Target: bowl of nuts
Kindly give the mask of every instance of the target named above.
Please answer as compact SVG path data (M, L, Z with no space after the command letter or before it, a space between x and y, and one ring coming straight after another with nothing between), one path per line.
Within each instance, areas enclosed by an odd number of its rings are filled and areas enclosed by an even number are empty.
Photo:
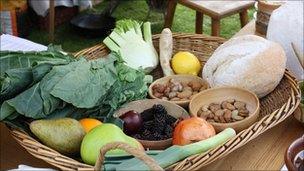
M168 76L158 79L151 84L149 88L149 94L151 98L158 99L166 100L174 103L183 107L188 107L188 105L190 101L194 96L200 92L209 88L209 84L204 80L201 78L197 76L191 75L171 75L173 76Z
M253 93L245 89L240 88L236 87L221 87L211 89L198 93L190 102L189 109L191 115L197 116L205 119L214 126L216 132L220 132L225 129L229 127L234 129L239 132L247 128L254 123L258 119L260 106L258 97Z

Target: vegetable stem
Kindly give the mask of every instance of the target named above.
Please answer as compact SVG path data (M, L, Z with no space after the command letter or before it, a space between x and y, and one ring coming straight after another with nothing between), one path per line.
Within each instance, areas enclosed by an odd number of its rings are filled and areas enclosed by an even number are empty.
M144 40L147 42L152 44L152 38L151 27L151 23L149 22L145 22L143 25Z
M114 31L109 35L109 36L117 45L121 47L122 46L124 45L126 41L118 34Z
M103 41L103 42L111 51L118 52L120 48L110 37L106 37Z
M201 141L191 144L180 147L186 152L187 156L188 156L204 152L208 150L216 147L223 143L228 139L229 139L237 134L236 133L235 130L231 128L228 128L223 131L212 137L205 140ZM215 143L218 142L220 143Z

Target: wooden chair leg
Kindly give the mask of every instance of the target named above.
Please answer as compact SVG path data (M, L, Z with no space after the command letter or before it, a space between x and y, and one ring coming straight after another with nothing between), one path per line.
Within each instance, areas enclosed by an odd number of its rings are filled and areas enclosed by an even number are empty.
M55 0L50 0L49 3L50 6L49 11L49 42L52 43L54 42L54 38L55 22Z
M248 14L247 10L248 9L244 10L243 11L239 13L240 17L241 27L244 27L248 22Z
M172 26L174 15L177 3L177 0L169 0L168 2L167 11L165 17L164 29L165 28L171 28Z
M212 18L212 36L220 36L220 19L216 19Z
M196 11L196 23L195 27L196 31L196 34L202 34L203 32L203 13Z

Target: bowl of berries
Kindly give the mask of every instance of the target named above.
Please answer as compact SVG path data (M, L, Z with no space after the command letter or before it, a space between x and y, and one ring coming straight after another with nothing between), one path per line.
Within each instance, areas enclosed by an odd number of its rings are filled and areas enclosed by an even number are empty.
M124 125L123 130L126 134L137 139L143 145L145 149L156 150L162 150L172 145L172 139L174 128L177 122L182 119L188 118L189 116L188 112L183 108L173 103L166 101L158 99L145 99L131 102L123 106L113 114L118 117L124 121Z

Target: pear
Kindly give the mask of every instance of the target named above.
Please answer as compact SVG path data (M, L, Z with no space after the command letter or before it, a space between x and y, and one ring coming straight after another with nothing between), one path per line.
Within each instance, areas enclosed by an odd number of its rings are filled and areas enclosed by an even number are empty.
M83 138L85 134L85 132L83 128L79 122L77 120L69 118L60 118L62 119L41 120L37 120L30 123L30 129L35 136L42 142L49 147L63 154L68 155L75 155L79 154L81 143Z
M122 130L114 124L105 123L103 124L98 126L92 129L90 132L86 134L82 142L81 147L81 157L84 162L91 165L94 165L99 154L100 149L105 145L108 143L117 142L123 142L128 144L140 150L144 150L144 149L140 142L139 142L135 139L124 134ZM126 152L122 150L117 149L115 150L111 150L106 154L109 155L113 155L117 156L126 154Z

